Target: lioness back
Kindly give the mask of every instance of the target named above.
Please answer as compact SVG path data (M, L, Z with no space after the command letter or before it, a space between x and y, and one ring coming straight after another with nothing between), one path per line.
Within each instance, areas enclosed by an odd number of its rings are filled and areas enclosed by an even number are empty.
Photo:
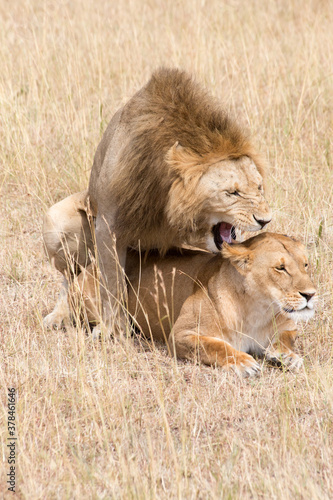
M211 273L218 264L215 256L205 252L185 250L181 253L178 251L170 252L163 258L156 253L150 254L146 260L134 251L129 251L127 255L126 272L128 279L128 309L131 315L147 337L153 336L155 340L166 342L174 323L179 316L182 306L188 297L192 294L198 275L206 264L212 262Z

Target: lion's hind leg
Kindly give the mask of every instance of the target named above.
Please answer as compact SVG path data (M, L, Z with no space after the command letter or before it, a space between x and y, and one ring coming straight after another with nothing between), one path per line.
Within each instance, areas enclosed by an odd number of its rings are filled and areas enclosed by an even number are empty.
M44 317L43 322L44 327L51 329L59 329L68 325L70 321L70 311L68 301L68 282L65 276L59 294L58 299L53 311L51 313Z
M81 270L89 265L94 252L93 231L91 225L91 218L87 216L86 195L86 191L69 196L52 206L45 215L43 226L43 236L46 252L52 264L57 270L61 272L64 278L61 290L54 310L43 319L44 326L51 328L59 328L63 325L69 322L70 314L68 302L68 289L74 277L80 274Z
M64 276L67 274L79 274L81 267L86 267L90 264L92 255L94 255L94 244L91 218L87 216L86 195L86 191L82 192L76 193L62 200L51 207L44 216L43 227L43 236L46 252L51 262Z

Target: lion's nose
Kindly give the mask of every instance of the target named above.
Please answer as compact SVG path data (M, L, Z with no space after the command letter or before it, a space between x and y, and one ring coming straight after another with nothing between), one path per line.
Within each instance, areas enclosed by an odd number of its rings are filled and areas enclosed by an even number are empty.
M315 294L315 292L311 293L305 293L299 292L301 296L303 296L307 301L308 303L311 299Z
M254 218L257 223L261 225L261 229L263 229L265 225L267 225L271 220L271 219L266 221L264 220L259 220L253 215Z

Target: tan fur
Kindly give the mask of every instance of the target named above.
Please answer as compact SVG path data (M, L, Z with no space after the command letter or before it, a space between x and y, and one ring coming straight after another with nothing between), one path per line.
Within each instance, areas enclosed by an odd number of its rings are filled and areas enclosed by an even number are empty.
M155 73L145 87L138 92L116 116L116 125L111 121L98 149L90 179L88 195L95 215L102 211L106 202L116 207L113 228L118 238L127 246L136 245L138 240L147 248L160 248L162 243L165 250L192 237L187 234L178 235L183 229L170 223L170 217L165 211L171 191L180 183L183 188L176 198L187 193L189 180L194 185L208 170L211 165L221 162L240 159L245 156L252 159L260 175L264 176L264 163L243 131L213 99L184 72L176 70L161 69ZM164 241L160 231L165 228L169 231L168 241ZM190 217L193 222L202 210L201 205ZM269 213L267 205L263 209L263 218ZM120 146L117 151L113 151L113 142ZM223 174L223 163L220 170Z
M69 196L52 206L48 211L44 218L43 229L43 235L46 251L50 260L58 270L64 274L65 270L70 273L75 274L75 265L86 267L90 262L90 256L94 254L94 247L91 229L87 216L87 208L86 203L87 191L83 191Z
M223 245L222 255L213 256L200 252L184 252L183 256L177 253L168 255L163 259L156 255L149 256L146 262L141 262L137 253L128 253L127 271L129 282L128 306L130 313L145 335L156 340L167 342L170 348L178 357L191 359L198 358L204 363L233 369L244 375L254 375L260 367L250 353L265 355L270 361L279 362L292 369L298 369L303 361L293 350L295 338L297 333L295 321L309 319L313 314L313 296L315 289L305 266L307 259L304 246L295 240L279 234L265 233L240 244ZM79 289L89 310L88 316L91 321L98 321L97 302L94 293L94 275L88 271L79 277ZM307 298L300 294L308 294ZM284 265L286 270L280 269Z
M271 215L263 194L264 163L243 131L229 115L187 74L179 70L161 69L154 73L149 81L112 119L96 152L89 184L86 206L96 218L96 240L102 278L101 296L104 321L109 325L117 299L126 297L122 275L126 260L126 248L140 245L141 249L158 249L162 254L172 247L181 247L184 243L217 251L212 232L213 225L224 222L245 230L256 231L262 229L258 221L270 222ZM58 212L63 225L67 214ZM239 190L240 195L232 195Z

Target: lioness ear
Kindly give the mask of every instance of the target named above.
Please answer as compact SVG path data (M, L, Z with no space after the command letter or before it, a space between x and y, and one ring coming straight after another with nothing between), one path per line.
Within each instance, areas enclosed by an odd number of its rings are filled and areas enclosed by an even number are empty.
M242 274L245 274L250 268L252 260L252 252L241 244L234 244L230 245L224 242L222 248L221 255L222 253L223 258L228 259L233 266Z

